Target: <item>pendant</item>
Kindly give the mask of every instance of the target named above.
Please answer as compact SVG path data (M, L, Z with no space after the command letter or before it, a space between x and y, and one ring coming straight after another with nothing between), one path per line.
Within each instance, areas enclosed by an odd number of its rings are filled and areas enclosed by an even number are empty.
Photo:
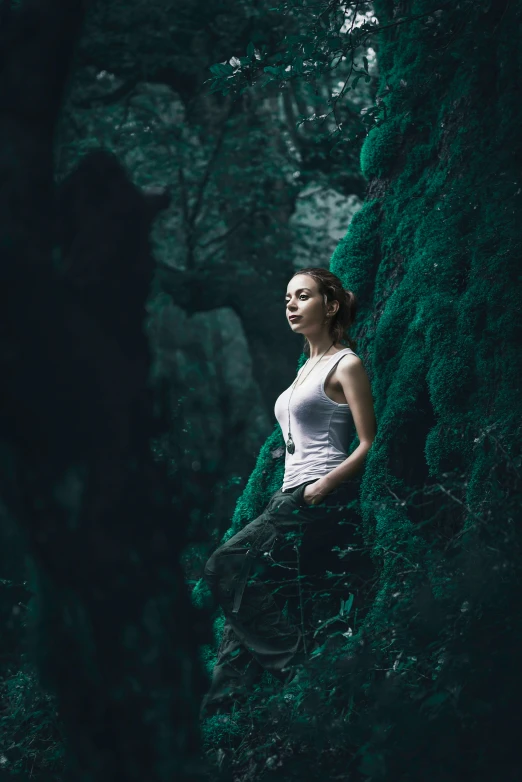
M295 451L295 445L292 439L290 434L289 433L288 439L286 443L286 446L288 453L293 454Z

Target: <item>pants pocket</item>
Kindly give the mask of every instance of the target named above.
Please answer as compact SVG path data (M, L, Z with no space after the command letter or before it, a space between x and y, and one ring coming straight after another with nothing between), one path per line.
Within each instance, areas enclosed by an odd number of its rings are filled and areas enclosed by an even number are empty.
M305 501L303 496L306 486L310 484L314 483L318 480L317 478L306 482L297 487L295 491L293 492L293 496L299 506L303 508L311 508L316 507L309 504Z
M315 479L307 482L296 488L296 489L293 495L298 506L302 508L310 509L321 508L324 506L336 505L341 495L342 497L343 484L337 487L323 497L319 503L315 505L311 505L304 500L304 492L307 485L314 483L320 479Z

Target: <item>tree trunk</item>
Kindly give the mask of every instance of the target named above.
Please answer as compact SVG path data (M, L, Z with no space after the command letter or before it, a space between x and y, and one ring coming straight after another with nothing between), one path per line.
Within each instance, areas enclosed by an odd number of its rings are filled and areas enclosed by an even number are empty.
M155 212L144 198L107 159L105 181L92 189L91 211L72 208L60 239L68 270L65 276L54 273L61 254L56 250L52 166L53 131L84 6L78 0L34 2L14 13L2 31L2 71L0 81L0 211L2 351L2 435L8 468L4 471L3 494L24 536L31 564L31 585L36 597L34 649L43 685L56 695L59 712L64 723L69 760L68 779L105 781L195 779L200 778L197 712L205 684L198 660L197 630L202 624L189 598L179 560L188 508L178 507L173 513L172 492L162 465L155 464L150 440L164 423L161 414L153 418L154 402L147 387L149 359L146 343L140 335L153 264L147 238ZM120 229L102 220L122 192L126 199L118 220L128 221L127 235L132 251L108 312L106 292L119 257L104 257L108 243ZM99 168L100 159L89 159L69 197L81 201ZM100 278L85 276L83 251L92 246L92 264L107 263Z

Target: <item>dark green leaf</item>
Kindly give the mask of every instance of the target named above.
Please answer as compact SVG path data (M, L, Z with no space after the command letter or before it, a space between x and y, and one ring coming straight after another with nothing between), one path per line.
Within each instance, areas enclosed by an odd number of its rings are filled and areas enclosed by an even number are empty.
M226 75L228 76L234 72L234 68L228 63L225 64L221 63L217 63L210 66L210 71L214 74L219 76Z
M442 692L438 692L426 699L422 704L421 708L429 708L433 707L438 706L447 700L449 696L448 693Z
M341 608L340 613L346 615L349 613L353 603L354 599L354 595L350 592L349 597L344 603L341 599Z
M330 48L334 50L338 48L341 48L343 42L341 37L337 36L330 36L328 39L328 44Z

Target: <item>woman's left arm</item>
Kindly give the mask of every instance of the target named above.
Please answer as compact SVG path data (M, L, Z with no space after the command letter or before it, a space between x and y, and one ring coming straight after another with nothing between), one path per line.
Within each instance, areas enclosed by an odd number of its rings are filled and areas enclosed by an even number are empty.
M304 489L310 489L307 496L315 498L319 495L324 496L332 491L340 484L360 472L363 467L366 457L374 439L376 431L376 422L373 403L373 399L369 379L361 359L353 354L349 354L339 362L336 374L340 381L347 402L350 408L359 440L359 445L344 461L325 476Z

